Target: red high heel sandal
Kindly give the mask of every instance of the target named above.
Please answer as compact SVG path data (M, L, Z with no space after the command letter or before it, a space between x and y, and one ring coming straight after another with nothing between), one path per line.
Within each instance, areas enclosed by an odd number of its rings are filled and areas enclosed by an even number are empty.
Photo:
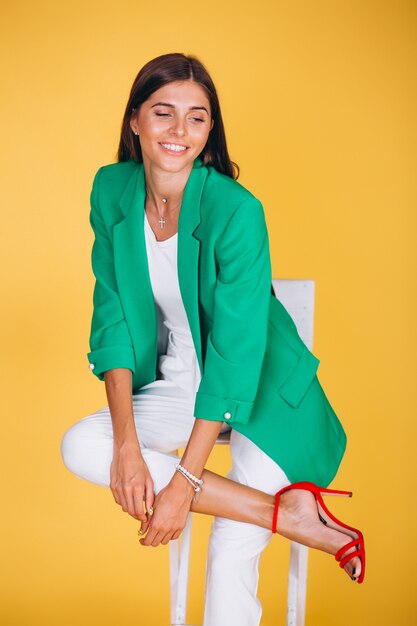
M363 534L358 530L343 523L331 514L323 500L322 494L352 497L352 492L329 489L320 487L310 482L302 482L292 483L276 493L275 506L272 527L272 532L276 533L278 515L279 501L281 494L289 490L296 489L302 489L307 490L313 493L316 499L320 519L325 525L351 536L352 541L343 546L336 554L335 558L343 568L349 560L357 556L360 558L362 567L359 577L353 579L359 583L363 583L365 572L365 551ZM357 547L355 551L344 556L342 555L352 547Z

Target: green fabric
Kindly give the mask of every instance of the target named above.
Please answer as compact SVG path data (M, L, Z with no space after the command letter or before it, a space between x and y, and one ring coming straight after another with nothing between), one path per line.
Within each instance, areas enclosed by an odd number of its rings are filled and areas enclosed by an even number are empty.
M180 289L190 326L202 377L196 396L194 417L225 422L249 438L281 466L291 481L306 480L326 487L335 475L346 448L346 435L320 384L316 373L319 361L303 343L292 319L280 301L270 293L272 277L268 233L262 204L248 189L196 158L184 191L178 226L178 273ZM90 222L95 235L92 253L92 266L96 279L93 297L93 310L88 358L94 375L103 380L105 370L122 367L132 370L132 392L155 380L157 360L157 317L149 274L144 233L145 177L143 164L129 161L101 167L96 174L91 193Z

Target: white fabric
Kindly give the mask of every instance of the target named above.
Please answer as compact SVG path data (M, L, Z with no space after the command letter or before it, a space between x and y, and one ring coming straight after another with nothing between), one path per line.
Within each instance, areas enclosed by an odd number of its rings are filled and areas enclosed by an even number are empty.
M188 398L194 398L201 379L201 375L186 312L181 295L177 270L177 251L178 233L163 241L158 241L150 225L145 210L145 238L150 278L158 317L158 379L151 383L141 388L141 393L148 392L171 390L173 386L182 388ZM167 342L164 341L165 335L162 328L162 324L168 329Z
M177 234L163 242L157 242L149 223L145 222L147 248L152 286L160 314L160 320L169 330L166 352L158 356L162 378L142 387L133 397L134 422L142 453L153 479L155 495L168 484L180 459L173 451L186 446L195 421L193 414L195 395L200 379L200 371L178 285L176 264L177 254ZM259 626L262 612L261 604L257 596L260 555L272 537L272 531L250 524L215 516L211 530L207 560L204 617L203 626ZM66 431L61 442L61 453L65 466L80 478L109 488L113 446L113 432L110 410L108 406L79 420ZM231 434L230 447L232 467L226 477L272 494L291 482L281 468L248 438L234 430Z

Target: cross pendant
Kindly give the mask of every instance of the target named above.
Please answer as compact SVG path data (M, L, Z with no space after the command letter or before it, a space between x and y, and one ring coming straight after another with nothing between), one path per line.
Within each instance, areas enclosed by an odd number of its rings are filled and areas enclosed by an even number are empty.
M162 217L160 217L158 221L161 228L163 228L165 225L165 219Z

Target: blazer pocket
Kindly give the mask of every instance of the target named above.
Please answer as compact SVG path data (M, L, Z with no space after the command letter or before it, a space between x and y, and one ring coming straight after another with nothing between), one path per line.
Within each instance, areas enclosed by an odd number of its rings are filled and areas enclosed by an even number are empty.
M298 407L307 390L315 377L320 360L308 350L305 344L303 350L296 364L278 388L277 393L293 407Z

